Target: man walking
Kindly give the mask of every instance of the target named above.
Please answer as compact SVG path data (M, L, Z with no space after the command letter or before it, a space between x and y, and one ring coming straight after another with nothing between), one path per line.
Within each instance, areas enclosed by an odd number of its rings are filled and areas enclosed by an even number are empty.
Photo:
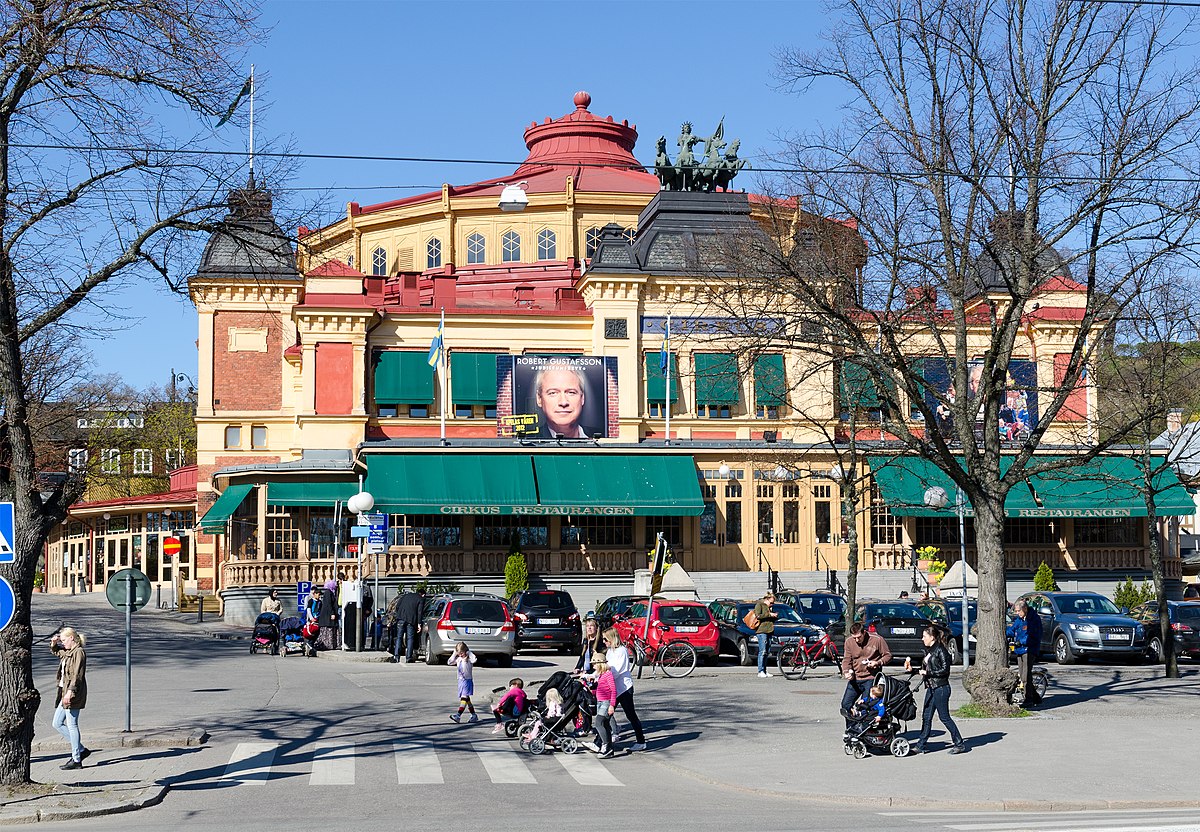
M851 724L850 709L859 698L870 689L876 675L892 658L890 650L885 640L879 634L868 631L862 622L855 622L850 629L850 634L846 639L842 662L842 671L847 684L841 703L841 713L846 719L848 729Z
M1040 700L1032 680L1032 673L1034 665L1041 652L1042 623L1039 614L1030 610L1026 601L1022 599L1017 601L1013 606L1014 620L1007 630L1007 634L1014 642L1014 654L1017 660L1019 678L1025 692L1024 707L1036 705Z
M400 597L395 612L397 630L393 648L394 661L400 662L402 645L404 650L404 663L415 662L417 634L424 603L424 591L420 588L414 588Z
M755 628L758 654L757 658L758 674L759 678L766 678L771 675L766 669L766 664L769 652L770 643L778 615L773 609L775 598L774 593L769 591L755 606L754 615L757 620Z

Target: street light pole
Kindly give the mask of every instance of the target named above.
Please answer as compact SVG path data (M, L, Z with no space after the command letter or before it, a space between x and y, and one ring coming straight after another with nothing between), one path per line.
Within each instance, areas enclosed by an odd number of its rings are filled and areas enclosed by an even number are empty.
M967 594L965 532L965 504L961 490L956 487L955 498L955 510L958 521L961 569L962 575L962 652L964 671L969 667L970 658L969 639L969 608ZM939 486L934 486L926 490L924 497L925 505L938 510L945 508L949 502L947 492Z

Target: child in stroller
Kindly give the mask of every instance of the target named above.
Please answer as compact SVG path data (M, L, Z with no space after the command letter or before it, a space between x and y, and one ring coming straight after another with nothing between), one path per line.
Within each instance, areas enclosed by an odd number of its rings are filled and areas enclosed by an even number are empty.
M303 624L300 618L294 616L283 619L280 625L280 644L279 655L283 657L296 653L300 653L306 656L315 655L315 641L317 628L314 622L311 628ZM305 630L311 630L307 634Z
M280 616L272 612L264 612L257 616L254 626L250 647L250 653L255 654L261 650L273 655L279 652L280 624Z
M916 718L916 701L907 681L880 673L869 691L862 696L851 711L851 719L858 719L849 726L843 736L844 752L859 759L865 758L871 750L888 750L896 757L908 756L910 744L907 739L898 735L902 723Z
M519 730L521 748L535 754L543 754L548 747L555 747L566 753L576 753L581 746L577 736L577 718L589 723L595 708L595 697L580 680L565 672L560 671L551 675L539 690L537 699L530 705L527 717L523 720ZM561 715L555 717L551 712L551 699L561 698ZM550 691L555 691L558 696L552 697ZM559 713L556 705L552 713Z

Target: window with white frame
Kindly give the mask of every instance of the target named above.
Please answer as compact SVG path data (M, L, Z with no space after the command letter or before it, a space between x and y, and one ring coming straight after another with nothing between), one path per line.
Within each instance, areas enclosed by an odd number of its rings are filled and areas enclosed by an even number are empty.
M442 265L442 245L440 239L436 238L432 238L427 241L426 260L426 269L440 268Z
M597 227L592 227L587 229L585 234L586 252L586 257L589 258L593 257L596 248L601 235L601 230Z
M543 229L539 231L537 239L538 253L537 260L556 260L556 235L554 231L549 229Z
M627 241L630 245L634 244L636 237L636 229L631 227L625 227L622 232Z
M383 247L377 247L372 253L372 276L386 276L388 259L387 252Z
M519 262L521 259L521 242L520 235L515 231L510 230L505 232L502 236L502 258L503 262Z
M171 471L183 466L185 458L182 449L167 449L164 453L164 460L167 471Z
M153 453L152 449L140 448L133 451L133 473L136 474L148 475L153 473Z
M467 264L484 264L486 261L486 244L483 235L478 233L473 233L467 236Z
M121 466L121 454L120 449L111 448L101 450L101 472L107 474L119 474Z
M81 473L85 471L88 461L88 450L85 448L76 448L69 451L68 460L69 471L72 473Z
M254 425L251 429L251 447L254 449L265 449L267 446L267 427L262 425Z
M241 434L241 425L230 425L225 428L225 448L230 449L240 448L242 443Z

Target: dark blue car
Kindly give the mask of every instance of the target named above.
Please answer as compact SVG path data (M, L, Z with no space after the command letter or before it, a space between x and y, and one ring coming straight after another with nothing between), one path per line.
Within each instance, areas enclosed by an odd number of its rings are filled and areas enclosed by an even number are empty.
M838 627L844 620L846 605L845 599L838 595L827 591L809 591L783 590L777 594L776 600L791 607L807 622L824 629L837 631Z

